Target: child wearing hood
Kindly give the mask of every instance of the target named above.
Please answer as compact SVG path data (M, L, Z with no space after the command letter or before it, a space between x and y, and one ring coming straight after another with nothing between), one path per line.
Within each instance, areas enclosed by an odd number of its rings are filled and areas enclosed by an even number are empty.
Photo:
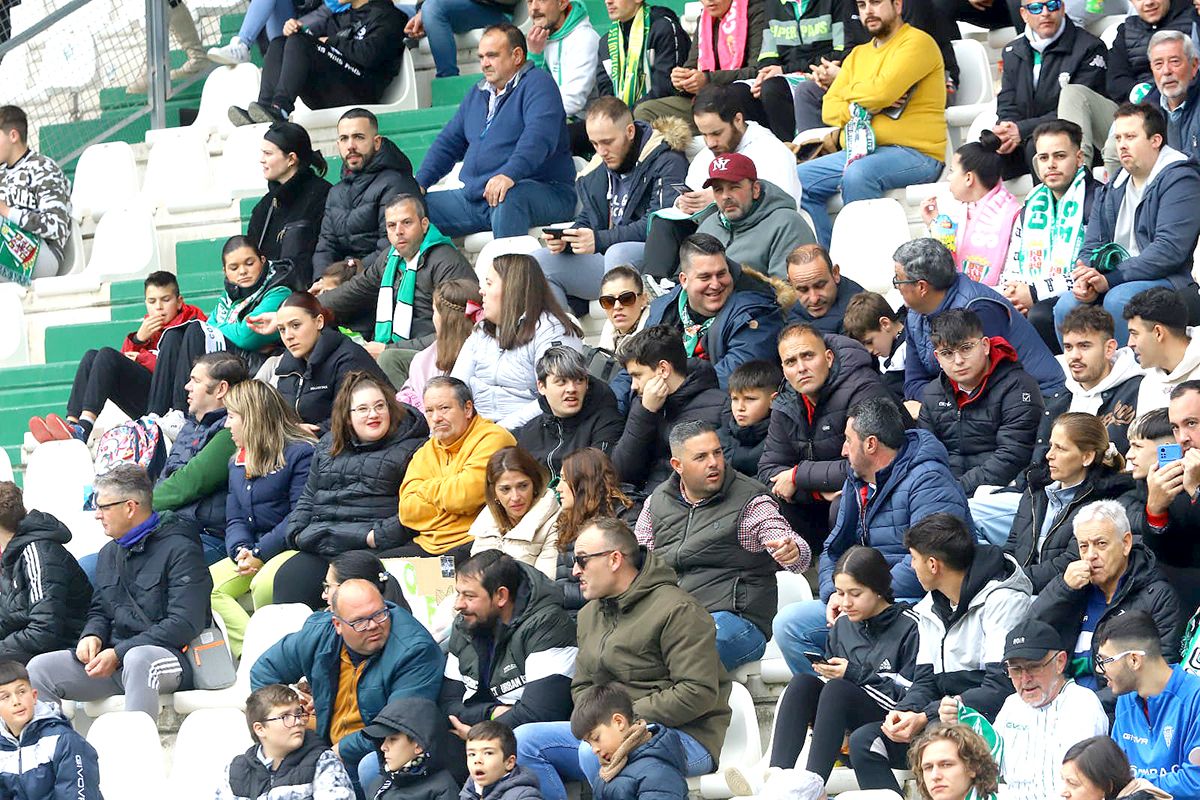
M391 702L381 710L364 730L364 734L373 739L379 740L385 778L374 800L456 800L459 793L458 785L443 763L446 718L435 703L425 698L407 697Z

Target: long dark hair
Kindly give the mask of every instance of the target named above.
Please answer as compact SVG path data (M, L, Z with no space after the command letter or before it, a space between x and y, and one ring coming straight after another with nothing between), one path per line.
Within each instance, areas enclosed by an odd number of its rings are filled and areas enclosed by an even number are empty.
M1002 141L991 131L985 130L981 132L979 141L966 143L957 149L956 154L964 171L974 173L982 185L990 191L1001 181L1005 158L997 153Z
M521 473L530 479L533 491L533 504L540 500L546 488L548 477L545 470L536 459L520 446L508 446L496 451L490 458L486 466L485 501L500 531L506 533L517 524L510 519L507 511L496 496L496 485L505 471L512 471Z
M501 350L510 350L524 346L533 340L540 317L545 313L557 319L569 335L582 336L581 330L562 307L553 294L537 260L526 254L506 254L496 257L492 266L503 283L503 298L501 304L501 323L499 327L490 321L484 320L484 331L498 341Z
M598 448L588 447L574 451L563 460L561 470L561 481L569 485L574 496L574 503L571 508L562 510L557 521L558 540L557 545L560 552L567 552L585 525L599 517L616 517L621 511L632 508L634 503L621 489L616 471L608 455Z
M1131 779L1130 763L1124 751L1108 736L1094 736L1077 743L1067 750L1063 759L1063 764L1074 763L1076 769L1091 783L1102 791L1106 800L1114 800Z
M894 599L890 568L884 556L875 548L862 546L853 546L840 557L834 568L833 575L845 574L855 581L891 603Z

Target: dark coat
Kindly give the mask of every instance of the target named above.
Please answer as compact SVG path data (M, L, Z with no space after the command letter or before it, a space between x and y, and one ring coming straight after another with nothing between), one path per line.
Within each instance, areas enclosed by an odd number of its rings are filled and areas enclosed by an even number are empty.
M346 71L362 73L359 77L363 84L371 87L373 96L381 98L384 91L399 73L403 54L403 32L408 16L386 0L372 0L358 8L349 8L342 12L321 17L322 25L314 21L313 36L329 38L324 46L339 53L344 57Z
M291 261L295 269L298 283L306 287L312 280L312 254L317 243L330 185L326 180L308 168L302 168L286 183L272 181L268 183L268 192L253 208L247 229L247 236L258 246L264 257L271 261L286 259Z
M600 780L595 787L593 795L594 800L686 800L688 793L686 777L687 761L678 731L652 723L648 728L652 734L652 739L629 752L624 768L609 781Z
M514 434L518 444L546 467L553 478L559 477L563 459L577 450L587 447L595 447L609 454L624 432L625 419L617 410L616 400L609 386L589 376L588 385L580 411L572 417L559 418L551 410L544 396L538 397L542 414L517 429Z
M288 516L298 502L310 475L314 445L303 441L295 441L286 445L283 454L284 466L277 471L253 478L247 478L245 463L237 456L229 466L229 489L226 508L227 520L225 547L230 558L236 560L238 552L243 548L251 550L260 560L265 562L287 549L286 535L288 527Z
M208 414L200 421L189 416L173 443L156 484L156 496L177 472L181 472L200 452L210 445L223 452L227 445L232 446L232 441L225 423L227 413L224 407ZM184 517L195 520L201 528L210 533L222 536L226 523L227 472L222 468L219 483L212 492L197 498L176 510ZM163 508L157 496L156 507ZM187 487L181 487L187 495Z
M93 746L75 730L56 705L38 700L35 704L32 719L26 724L19 737L13 737L6 726L0 729L0 797L16 800L64 800L68 798L101 798L98 756Z
M1149 23L1133 12L1119 25L1109 53L1107 71L1107 96L1118 104L1130 101L1130 91L1137 83L1155 84L1149 63L1148 45L1154 34L1161 30L1176 30L1190 37L1192 33L1193 10L1191 4L1174 0L1163 11L1163 17L1155 23Z
M646 34L648 51L654 56L650 66L650 79L643 95L635 100L635 104L647 99L674 96L676 92L670 78L672 69L685 63L690 47L690 38L684 30L676 13L668 7L653 5L649 7L649 28ZM614 96L614 86L610 71L613 65L608 46L608 36L609 31L599 30L598 55L596 78L596 90L598 95ZM622 23L626 31L625 42L629 42L628 31L633 21Z
M757 477L759 472L759 464L765 445L771 416L751 425L743 427L737 424L728 408L722 412L722 420L718 433L726 462L735 470L751 477Z
M399 725L402 732L421 747L427 756L415 767L391 772L384 770L384 782L373 800L458 800L459 786L447 769L446 760L448 753L448 730L445 717L436 704L422 698L408 697L390 702L380 714Z
M586 604L587 600L582 595L578 577L573 575L574 557L574 543L572 542L559 552L557 561L555 581L563 593L564 606L574 617L576 612ZM635 527L644 503L630 485L622 485L621 490L634 501L632 507L626 508L617 503L618 511L613 515L627 524L632 531Z
M843 275L838 284L836 299L825 315L819 318L812 317L801 302L796 302L789 311L786 320L787 324L802 323L810 325L817 330L825 334L844 334L843 318L850 299L856 295L865 291L863 287L851 279Z
M737 81L755 78L760 68L759 58L767 28L766 10L767 0L747 0L746 7L747 28L744 55L741 68L735 69L720 69L720 59L714 56L715 68L708 71L709 84L728 85ZM703 23L703 15L697 21L697 29L694 33L688 56L683 66L690 69L698 69L699 65L701 37L699 25ZM712 19L713 35L711 40L714 44L719 41L720 18Z
M391 383L373 357L360 345L346 336L330 324L322 329L318 340L306 359L300 359L285 350L275 371L278 391L297 412L303 422L318 426L323 434L329 430L334 399L344 377L352 371L365 371L387 386Z
M63 523L51 515L34 509L18 524L16 534L0 555L0 659L25 662L37 655L76 646L92 596L92 588L86 575L64 545L71 540L71 533Z
M1195 160L1200 159L1200 81L1193 81L1189 87L1185 102L1173 111L1169 111L1163 106L1161 95L1156 88L1151 90L1144 99L1145 102L1160 109L1167 118L1167 144Z
M1106 426L1109 440L1121 454L1129 450L1128 428L1136 418L1137 398L1143 376L1135 375L1101 392L1101 404L1096 414ZM1063 390L1051 396L1044 396L1045 408L1039 427L1036 443L1031 464L1041 463L1049 449L1049 441L1055 420L1070 409L1073 397L1069 390Z
M228 788L236 799L265 800L273 795L291 797L312 797L319 766L327 768L332 765L342 766L327 744L314 732L310 730L305 732L302 744L282 759L277 769L271 770L259 757L260 746L256 744L232 760L228 770Z
M846 659L847 663L844 679L858 685L885 711L891 711L897 702L903 699L914 676L919 645L918 616L907 603L899 602L893 604L874 617L855 623L844 615L839 616L830 630L826 647L826 656Z
M460 800L543 800L538 776L526 767L518 765L500 780L488 787L480 794L473 779L468 779L459 796Z
M762 47L757 64L760 68L773 65L779 65L785 73L808 72L813 64L820 64L822 58L841 61L857 42L850 40L848 26L852 16L856 16L855 5L847 0L816 0L805 5L803 13L797 21L797 5L783 0L766 0L763 13L765 30L762 35Z

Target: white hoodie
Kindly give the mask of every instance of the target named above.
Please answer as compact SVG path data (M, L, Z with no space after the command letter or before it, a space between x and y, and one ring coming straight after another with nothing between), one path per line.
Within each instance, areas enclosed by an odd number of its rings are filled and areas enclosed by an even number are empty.
M1103 402L1102 393L1132 378L1143 375L1144 371L1138 363L1135 355L1131 348L1125 347L1117 350L1113 360L1110 373L1090 390L1086 390L1072 376L1068 367L1068 360L1066 356L1058 356L1064 368L1066 386L1072 397L1069 411L1086 413L1096 415Z
M1147 369L1138 393L1137 412L1138 416L1159 408L1165 408L1169 405L1170 393L1176 386L1185 381L1200 379L1200 327L1188 327L1187 332L1190 341L1179 364L1169 374L1159 368Z
M797 210L801 209L802 190L798 175L795 154L767 128L750 121L735 152L747 156L755 165L758 179L769 181L785 191L795 199ZM709 167L714 158L712 150L705 146L693 159L688 170L686 182L688 187L694 191L699 191L708 179Z

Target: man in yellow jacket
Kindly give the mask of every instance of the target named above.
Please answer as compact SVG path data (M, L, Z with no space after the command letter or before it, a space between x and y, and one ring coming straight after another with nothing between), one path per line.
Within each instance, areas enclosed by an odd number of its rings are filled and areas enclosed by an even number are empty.
M889 189L936 181L942 172L947 144L945 113L946 94L944 64L937 43L928 34L901 20L901 0L857 0L858 15L873 39L852 49L823 99L822 116L827 125L841 127L841 151L801 164L797 171L803 190L802 206L812 217L820 244L829 247L832 229L825 202L840 190L844 203L880 197Z
M429 380L424 393L425 413L432 436L413 456L400 488L399 515L402 524L418 533L413 542L422 552L413 554L468 556L472 539L467 531L485 503L486 465L493 454L502 448L515 445L515 439L506 429L476 414L470 389L461 380L447 376L437 376Z

